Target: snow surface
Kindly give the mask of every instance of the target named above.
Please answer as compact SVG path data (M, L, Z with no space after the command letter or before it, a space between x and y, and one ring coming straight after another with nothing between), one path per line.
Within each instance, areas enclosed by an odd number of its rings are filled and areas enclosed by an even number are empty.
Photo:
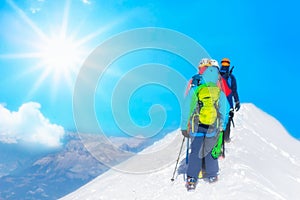
M101 200L146 199L144 200L155 199L170 200L179 199L203 199L207 200L212 199L280 199L295 200L300 198L300 142L290 136L281 124L271 116L257 108L252 104L243 104L241 110L235 114L235 128L232 128L232 142L226 145L226 159L219 159L220 170L219 181L213 184L209 184L200 180L194 192L186 192L183 172L184 164L179 164L179 170L173 183L171 180L172 176L182 140L183 139L179 130L169 134L164 138L135 156L96 178L72 193L62 198L64 200L88 199L93 200L97 199ZM185 163L185 148L181 154L180 163Z

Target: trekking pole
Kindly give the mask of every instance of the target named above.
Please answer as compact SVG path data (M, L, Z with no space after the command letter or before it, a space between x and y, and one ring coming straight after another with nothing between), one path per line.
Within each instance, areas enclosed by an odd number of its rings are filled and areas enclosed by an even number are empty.
M180 158L180 156L183 146L185 139L185 137L183 137L182 143L180 149L178 157L176 163L172 178L171 177L171 181L174 181L175 171L176 173L178 163Z
M234 128L235 128L235 124L233 118L231 118L231 121Z
M233 65L229 72L229 74L231 74L234 68L234 67Z

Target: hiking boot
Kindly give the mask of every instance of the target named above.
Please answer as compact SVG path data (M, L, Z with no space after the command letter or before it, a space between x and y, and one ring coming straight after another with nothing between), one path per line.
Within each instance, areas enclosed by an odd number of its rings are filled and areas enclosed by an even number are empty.
M185 185L187 189L187 191L194 190L195 190L197 181L196 179L192 177L188 177L187 180L186 185Z
M218 177L216 176L212 176L214 177L209 177L208 180L209 183L214 183L218 181Z

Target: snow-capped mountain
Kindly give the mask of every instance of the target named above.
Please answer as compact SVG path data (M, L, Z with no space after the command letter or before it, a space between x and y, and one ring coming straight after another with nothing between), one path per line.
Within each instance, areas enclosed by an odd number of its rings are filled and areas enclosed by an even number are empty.
M219 181L213 184L209 184L200 180L195 192L187 192L184 186L184 176L185 150L182 151L180 165L176 174L174 183L170 180L174 170L176 161L182 141L183 140L179 130L169 134L164 138L141 152L137 155L118 165L112 169L99 176L79 189L61 199L63 200L88 199L98 200L143 199L147 200L152 199L207 199L265 199L279 199L294 200L299 199L300 179L300 142L290 136L281 124L275 119L252 104L243 104L241 110L235 114L235 128L232 128L232 142L226 145L226 158L219 161L220 167Z

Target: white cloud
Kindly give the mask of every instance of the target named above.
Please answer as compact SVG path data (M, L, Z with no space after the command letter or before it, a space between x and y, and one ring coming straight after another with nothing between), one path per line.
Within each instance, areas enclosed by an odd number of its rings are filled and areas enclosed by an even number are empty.
M31 13L35 14L41 10L40 8L30 8Z
M28 3L29 9L32 14L36 14L41 11L44 4L44 0L35 0L33 1L29 1Z
M24 103L17 111L11 111L4 107L6 106L0 104L0 142L7 143L14 143L37 144L42 145L48 147L59 147L61 144L61 139L65 133L64 128L60 126L55 124L51 124L49 120L40 112L41 104L34 102Z
M81 1L85 4L91 4L90 0L83 0Z

